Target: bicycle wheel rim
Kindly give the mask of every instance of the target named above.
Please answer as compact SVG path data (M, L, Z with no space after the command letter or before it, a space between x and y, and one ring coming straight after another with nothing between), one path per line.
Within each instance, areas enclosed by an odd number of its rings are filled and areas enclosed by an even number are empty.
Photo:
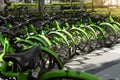
M103 39L105 36L104 32L101 27L100 27L96 25L93 24L89 25L89 26L94 29L97 36L97 49L102 48L103 47L103 43L104 43Z
M94 29L88 26L86 27L82 27L85 28L85 32L86 30L88 37L89 35L90 43L90 51L88 52L90 52L96 49L97 45L97 36Z
M117 31L116 33L115 29L108 25L104 25L102 26L101 26L104 32L105 32L104 45L106 47L111 47L115 45L117 41L118 36L117 38Z
M79 35L79 39L78 37L79 41L77 47L79 49L76 49L81 51L79 52L83 52L80 54L84 53L82 54L87 53L88 53L90 49L90 42L84 34Z
M55 52L57 53L60 59L63 63L65 63L70 59L70 55L71 56L69 47L65 44L61 44L57 49Z
M40 56L40 62L39 62L42 67L46 70L48 71L53 70L57 70L62 68L60 67L59 64L54 57L54 56L51 55L45 51L42 50L39 56Z

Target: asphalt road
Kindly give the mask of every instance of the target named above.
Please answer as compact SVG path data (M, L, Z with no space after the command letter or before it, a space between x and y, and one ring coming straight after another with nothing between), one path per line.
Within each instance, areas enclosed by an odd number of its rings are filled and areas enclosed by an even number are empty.
M87 55L83 56L83 57L79 55L76 56L67 63L65 65L65 69L73 69L83 71L85 71L100 77L103 79L101 80L120 80L120 44L116 44L114 47L110 48L102 48L98 50L96 50Z

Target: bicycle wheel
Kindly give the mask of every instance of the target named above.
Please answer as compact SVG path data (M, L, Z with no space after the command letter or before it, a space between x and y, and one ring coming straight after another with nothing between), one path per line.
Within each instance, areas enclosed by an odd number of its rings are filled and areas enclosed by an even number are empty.
M70 60L76 53L76 45L74 45L76 44L72 45L69 49L70 53L69 51L70 56Z
M111 47L115 45L117 41L118 37L117 31L115 30L114 26L110 25L112 24L106 23L101 23L99 26L102 28L105 34L104 42L104 46L107 47Z
M90 48L89 52L90 52L96 49L98 43L97 40L97 36L93 28L92 28L88 26L85 27L84 25L83 27L79 27L82 29L86 32L90 40Z
M118 22L110 22L116 29L118 32L118 38L117 43L119 43L120 41L120 23Z
M101 48L104 46L103 42L104 44L103 38L105 38L105 35L103 30L101 30L103 29L96 25L91 24L93 25L89 25L90 27L94 29L96 34L97 34L97 49Z
M52 35L49 35L52 37L49 38L52 43L53 44L55 44L56 49L52 51L56 51L55 52L60 58L63 63L67 62L70 57L69 50L69 46L70 48L68 40L66 36L67 35L62 34L64 33L57 32L53 34L52 32ZM56 33L57 33L57 34L56 35ZM55 45L53 45L53 46L54 46Z
M48 71L50 70L63 69L63 64L60 59L56 53L46 48L42 47L40 47L41 49L40 56L39 54L40 58L40 63L43 68Z
M81 72L72 70L66 70L68 71L64 70L58 70L54 71L48 72L44 74L39 76L39 80L99 80L101 79L91 74L85 72Z
M65 63L66 62L74 55L75 55L76 52L75 41L72 35L72 33L71 35L68 31L64 30L62 30L58 32L64 33L62 34L65 35L69 44L69 46L64 45L65 47L62 47L62 50L66 49L65 50L64 52L68 52L66 55L65 59L66 59ZM60 50L59 52L61 52ZM63 46L63 45L62 45L62 46Z
M88 37L86 32L83 30L79 28L74 28L70 30L71 34L74 36L74 39L77 45L76 46L76 53L84 55L85 54L89 52L90 48L90 41L89 37Z
M58 55L60 59L63 63L65 63L69 60L71 55L70 55L69 51L70 52L69 48L66 44L62 44L58 46L56 51L55 51Z

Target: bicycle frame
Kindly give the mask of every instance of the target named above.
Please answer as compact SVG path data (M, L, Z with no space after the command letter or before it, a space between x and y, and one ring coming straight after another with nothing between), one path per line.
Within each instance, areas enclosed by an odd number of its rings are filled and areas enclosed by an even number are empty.
M1 76L10 77L15 77L19 80L27 80L29 75L29 70L28 70L24 72L14 72L14 68L13 64L15 63L11 62L8 62L3 60L2 58L5 54L12 53L10 54L14 53L13 54L15 53L14 50L9 43L10 42L6 39L8 38L3 38L2 34L1 36L0 34L0 40L4 48L2 55L0 55L0 60L4 62L3 63L0 67L0 74ZM80 72L71 70L68 71L67 69L67 71L63 70L56 70L58 71L53 71L42 74L40 76L39 80L47 80L45 79L60 77L60 76L63 77L67 77L65 76L70 77L72 77L80 79L89 80L101 80L95 76L92 75L84 72ZM55 58L55 61L56 59L59 66L59 69L63 69L63 65L61 61L59 59L56 53L55 53L47 48L40 46L40 49L43 50L51 55ZM53 31L48 34L50 35L56 35L61 37L67 44L69 47L69 43L67 41L66 35L65 37L62 33L61 35L60 32L62 32L66 34L72 38L71 35L70 35L67 33L63 31L58 32L54 31ZM25 41L25 42L30 44L32 47L34 44L32 41L28 40ZM75 29L71 29L71 31L78 30L76 31L81 31L82 33L82 30L81 29L73 28ZM10 63L11 65L11 70L9 71L8 72L7 68ZM18 37L18 43L19 41L23 42L22 41L24 42L24 40L20 40ZM45 39L47 42L47 39L42 37L41 39ZM42 43L46 46L46 45L43 41ZM49 42L48 45L51 45ZM36 40L36 37L32 37L35 38ZM87 35L85 32L86 36L87 36ZM44 40L39 40L42 41Z
M29 73L29 71L27 72L28 71L24 72L13 72L14 66L13 68L13 63L11 63L12 66L11 71L7 71L8 64L10 64L10 63L2 60L3 55L7 54L8 52L13 53L14 53L14 52L10 46L9 43L6 38L4 39L2 38L4 37L0 36L1 38L2 39L4 40L4 50L2 54L1 56L0 54L0 58L2 59L0 59L3 63L1 67L0 65L0 69L1 75L8 77L17 77L18 79L19 80L27 80ZM56 54L52 51L46 48L42 47L40 47L41 49L49 53L51 53L51 55L55 57L58 62L58 65L61 67L58 67L62 69L63 68L63 64L62 63L59 59L57 55L54 55ZM11 48L11 49L10 50L10 48ZM1 40L1 41L2 41L2 40Z
M53 71L42 74L40 76L39 80L45 80L51 78L59 77L62 76L67 77L65 76L72 77L73 76L79 79L90 80L94 80L92 79L97 80L101 80L95 76L92 75L84 72L79 72L71 70L70 71L60 70L56 70L58 71ZM19 80L27 80L29 73L29 71L23 72L13 72L14 67L12 65L12 67L11 71L7 71L7 69L9 62L4 61L2 65L1 67L0 65L0 71L2 75L2 76L11 77L15 77ZM9 52L9 47L10 47L9 43L6 38L4 41L5 42L4 45L4 54L7 54L8 50ZM46 48L42 47L40 47L41 49L46 51L52 54L53 56L54 54L55 53ZM11 64L13 64L12 62Z
M14 69L12 65L12 71L8 71L7 73L7 68L9 63L5 61L3 61L2 57L6 54L10 52L10 53L14 53L14 52L7 39L5 37L5 40L1 34L0 36L0 41L2 44L4 48L3 52L0 56L0 60L2 63L2 65L0 67L0 75L6 76L9 77L9 76L12 77L16 77L20 80L26 80L28 75L25 73L19 73L21 72L14 73L13 70ZM12 62L11 64L13 64Z

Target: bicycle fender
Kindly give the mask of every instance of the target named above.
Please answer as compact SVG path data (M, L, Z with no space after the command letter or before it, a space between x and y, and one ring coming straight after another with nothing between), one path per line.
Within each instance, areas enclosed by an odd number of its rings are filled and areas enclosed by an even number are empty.
M67 35L72 41L74 43L75 42L72 35L68 32L65 30L59 30L57 31Z
M26 43L31 45L35 44L31 41L26 39L22 39L17 37L15 43Z
M40 39L42 38L35 36L30 36L26 39L28 40L32 40L30 39L35 40L41 43L44 47L48 47L47 43L42 39L44 38Z
M83 26L80 28L85 28L86 30L86 28L90 30L91 30L95 37L96 39L97 37L95 30L89 26ZM88 33L90 33L89 30Z
M63 39L68 46L69 46L69 44L67 40L66 36L65 36L59 32L55 31L50 31L52 32L48 33L48 35L57 35Z
M66 78L68 77L69 78L74 78L72 79L76 78L74 79L87 80L101 80L101 79L91 74L84 72L77 71L73 70L58 70L54 71L48 72L40 76L39 80L47 80L45 79L51 80L49 79L60 77L58 78L62 77L61 78L67 77Z
M46 36L42 35L38 35L38 37L45 41L47 44L47 46L51 48L52 47L52 43L51 42Z
M107 25L113 29L114 29L115 32L117 33L117 32L115 28L112 24L106 22L100 23L99 27L100 26L105 25ZM116 33L116 35L117 35L117 34Z
M88 37L86 32L83 30L79 28L73 28L69 30L72 32L76 32L76 31L80 33L81 33L81 32L85 34L85 35L88 39L90 41L89 37Z
M92 29L92 31L95 35L95 36L97 39L97 35L94 29L89 26L87 26L91 31Z
M93 75L86 72L80 71L70 70L68 74L69 77L74 77L74 76L79 79L86 80L102 80L96 76ZM67 72L66 71L66 73L67 73Z
M100 34L101 32L104 38L105 36L105 34L103 30L101 30L103 29L98 26L93 24L91 25L87 25L91 27L92 27L92 28L100 31Z
M110 22L110 24L114 25L118 30L119 32L120 30L120 23L118 22Z

